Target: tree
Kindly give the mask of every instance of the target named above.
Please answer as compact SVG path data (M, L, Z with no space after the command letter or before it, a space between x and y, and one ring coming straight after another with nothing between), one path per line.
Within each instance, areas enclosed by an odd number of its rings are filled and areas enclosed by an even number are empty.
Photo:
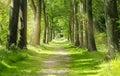
M118 19L117 3L117 0L105 0L105 8L106 22L107 33L108 47L108 56L107 57L109 58L113 58L115 54L115 51L118 50L119 44L118 35L119 37L119 32L116 30L118 30L117 26L118 28L118 23L116 22Z
M69 6L70 4L70 8L69 19L69 24L68 29L69 27L68 35L69 33L69 38L72 44L74 44L74 37L75 39L74 34L74 16L73 18L74 14L74 9L73 5L74 7L73 0L68 1L70 2Z
M87 17L88 23L87 27L88 33L88 51L96 51L97 50L96 47L94 36L93 27L93 22L92 9L92 0L88 0L86 1L87 3Z
M43 43L48 43L48 28L49 30L48 25L48 17L46 13L46 4L44 0L43 3L43 7L44 19L45 26L44 27L44 36Z
M74 18L75 22L75 45L78 46L80 45L79 36L79 29L78 18L77 13L78 15L78 6L79 2L76 0L74 0L74 10L75 14L74 12L75 20Z
M35 18L35 23L32 36L30 43L35 46L35 45L39 45L40 43L41 29L41 18L42 4L42 0L36 0L36 5L35 5L33 0L32 0L32 4L34 7L33 8L35 15L34 14Z
M10 13L9 26L8 33L7 44L7 48L8 48L12 45L16 45L17 43L17 34L18 24L19 10L20 0L13 0L12 3L12 5L10 9Z
M20 30L20 41L19 39L18 47L23 48L25 47L26 49L27 41L27 0L21 0L20 5L20 21L21 25Z
M79 46L86 48L88 47L88 42L87 29L87 24L86 11L86 0L80 0L80 41L81 45Z

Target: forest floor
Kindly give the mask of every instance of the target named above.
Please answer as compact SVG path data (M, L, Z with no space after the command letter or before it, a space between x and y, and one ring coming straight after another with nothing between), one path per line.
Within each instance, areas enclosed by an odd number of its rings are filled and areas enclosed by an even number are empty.
M102 61L104 57L104 54L99 52L87 52L87 50L85 49L81 49L78 47L76 47L72 45L68 44L69 43L64 41L59 40L53 41L52 45L51 43L50 45L54 47L54 51L52 51L50 56L44 60L43 60L41 65L42 69L39 75L40 76L98 76L99 71L100 73L101 67L100 69L99 65Z
M70 44L70 43L63 39L59 39L55 40L48 45L44 44L40 46L34 47L29 45L28 48L28 49L20 51L22 50L14 48L12 49L14 50L9 51L3 47L0 47L0 76L119 76L120 74L120 72L115 70L120 70L120 57L119 54L116 60L112 60L109 62L105 62L104 57L105 59L106 54L104 51L103 47L99 47L101 48L97 50L99 51L92 52L88 52L87 49L82 49L79 47L74 46Z

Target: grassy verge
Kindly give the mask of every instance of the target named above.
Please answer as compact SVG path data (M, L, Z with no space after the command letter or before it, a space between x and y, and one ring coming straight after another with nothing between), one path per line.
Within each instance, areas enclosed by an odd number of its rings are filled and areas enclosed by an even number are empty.
M117 58L108 62L105 62L100 65L101 69L100 74L99 72L98 76L120 76L120 71L119 73L120 69L120 54L117 55L119 56L115 57Z
M66 48L69 52L70 53L71 61L69 62L69 66L68 67L70 70L69 76L93 76L99 73L99 72L101 68L101 67L98 66L103 62L105 54L100 52L87 52L87 50L86 49L82 49L78 47L72 46L70 46Z
M93 52L89 52L85 49L82 49L78 47L72 46L74 45L70 45L65 47L68 51L70 55L69 55L71 59L71 61L67 64L69 64L68 67L70 70L70 74L69 72L68 76L119 76L120 74L120 57L119 53L117 57L115 57L117 58L108 62L107 63L104 59L106 55L106 48L104 46L100 48L98 46L98 51Z
M36 47L28 46L28 49L23 50L17 49L7 51L9 50L5 49L5 47L0 47L0 76L37 76L39 73L41 69L41 63L44 59L48 57L50 55L48 54L53 48L51 46L47 45L41 45L40 47Z

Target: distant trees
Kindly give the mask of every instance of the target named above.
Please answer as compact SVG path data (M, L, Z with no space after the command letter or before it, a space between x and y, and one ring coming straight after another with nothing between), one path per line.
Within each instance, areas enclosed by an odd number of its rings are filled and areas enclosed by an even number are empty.
M79 46L80 46L79 32L79 28L78 15L78 8L79 2L76 0L70 0L70 10L71 8L70 12L69 16L70 14L69 19L69 28L68 26L69 30L69 38L74 45Z
M92 7L92 0L81 0L79 1L75 0L71 0L70 3L71 10L70 15L70 17L69 17L71 21L69 23L69 31L71 31L69 35L70 37L70 39L74 45L82 47L88 48L88 51L93 51L97 50L96 47L94 36L93 23ZM78 5L80 5L80 12L78 12ZM87 8L87 12L86 10ZM80 15L80 19L79 17ZM78 20L79 19L81 20Z
M96 45L94 34L94 25L101 31L105 33L107 33L104 31L107 31L108 51L108 55L111 56L115 53L115 50L120 50L120 36L119 13L118 9L117 0L71 0L65 0L61 1L51 0L28 0L31 8L33 12L34 18L34 26L30 42L30 44L35 45L33 46L39 45L43 37L43 43L49 43L52 39L56 37L61 37L57 35L65 34L64 35L64 36L69 38L67 39L73 44L82 48L87 48L89 52L90 51L95 51L97 50ZM8 49L11 45L16 45L21 48L22 48L26 47L27 43L27 0L12 0L13 5L11 6L10 13L10 17L8 33L7 41L7 45ZM20 19L20 25L18 28L18 22ZM101 8L104 8L105 5L105 10ZM97 4L100 3L100 5ZM1 24L0 27L2 27ZM17 30L20 29L19 31Z

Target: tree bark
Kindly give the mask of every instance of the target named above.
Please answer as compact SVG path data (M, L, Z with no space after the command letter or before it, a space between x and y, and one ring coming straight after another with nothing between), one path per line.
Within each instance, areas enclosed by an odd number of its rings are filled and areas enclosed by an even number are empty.
M116 20L118 20L117 3L115 2L118 0L105 0L105 7L106 21L107 36L108 44L108 58L113 58L115 54L115 51L118 50L119 44L118 35L119 37L120 33L119 36L117 31L118 23L116 23Z
M87 14L88 24L87 28L88 32L88 51L96 51L97 50L96 47L94 36L93 27L93 22L92 9L92 0L87 0Z
M31 41L30 43L35 46L38 45L40 45L40 38L41 34L40 36L41 32L41 18L42 4L42 0L36 0L36 11L35 15L36 13L35 18L35 23L33 32L32 36Z
M44 25L45 23L44 30L44 36L43 43L48 43L48 33L47 35L48 31L48 18L46 14L46 5L44 0L43 2L43 7L44 19Z
M77 13L78 15L78 4L77 0L74 0L74 5L75 3L74 7L75 5L75 15L74 13L75 17L75 46L79 46L80 45L79 36L79 27Z
M20 0L13 0L12 3L12 5L10 9L10 13L9 26L8 33L7 44L7 48L10 48L11 45L16 45L17 43L17 34L18 24L19 10Z
M21 24L20 29L20 39L18 45L19 48L27 48L27 0L21 0L20 7L20 20Z
M80 46L84 48L88 48L88 41L87 28L87 24L86 11L86 0L81 0L80 3L80 12L82 15L80 19L81 19L81 23L80 28L81 34L80 32L81 36L80 42L81 41L80 43L82 44Z

